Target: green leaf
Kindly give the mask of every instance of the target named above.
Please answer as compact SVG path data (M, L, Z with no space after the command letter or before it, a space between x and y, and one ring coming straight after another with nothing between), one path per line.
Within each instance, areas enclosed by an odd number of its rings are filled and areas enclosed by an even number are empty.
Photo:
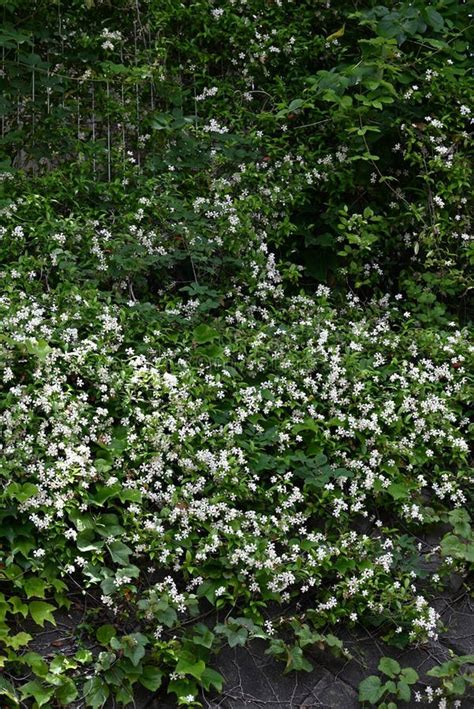
M83 648L79 650L74 654L74 659L78 661L78 662L82 664L89 663L92 659L92 654L90 650Z
M248 631L242 627L237 630L229 630L227 635L228 641L229 646L232 648L236 646L244 646L247 640L248 636Z
M435 31L439 31L443 29L444 25L444 19L436 9L431 6L429 6L423 9L422 13L425 20Z
M449 676L451 669L455 671L457 666L452 662L446 662L434 667L427 671L427 675L429 676L441 678L444 677Z
M380 671L389 677L393 678L400 674L401 670L400 664L395 660L388 657L384 657L380 659L378 666L379 671Z
M452 693L458 696L462 696L466 689L466 679L461 676L457 676L452 679L452 685L451 689ZM473 680L472 675L468 680L472 684Z
M343 649L343 644L341 640L332 634L328 634L324 636L323 635L324 641L328 646L332 648Z
M47 357L51 350L51 348L48 343L44 340L41 339L37 341L32 340L28 342L26 347L28 352L32 354L38 358L40 362L45 361Z
M33 697L40 708L49 701L54 692L54 687L46 687L36 680L25 683L20 689L22 698Z
M442 555L446 557L449 556L460 559L464 559L470 562L474 562L474 543L469 543L463 540L463 539L452 534L447 534L441 542L441 547Z
M130 687L122 684L115 691L115 697L118 707L124 707L128 706L134 702L133 691Z
M227 639L230 647L240 646L244 646L248 637L248 630L244 627L239 627L235 620L229 619L231 622L224 624L218 624L215 628L215 632L219 634L224 635Z
M94 678L86 681L83 687L83 694L86 702L86 706L90 706L95 709L103 706L109 696L110 692L108 687L102 680L95 676Z
M138 665L140 661L145 655L145 647L149 642L147 637L140 633L133 633L123 637L121 640L124 656L129 658L134 666Z
M6 492L7 496L17 500L20 502L24 502L34 496L38 494L38 487L32 483L25 483L21 484L13 482L8 485Z
M113 625L109 624L105 624L98 628L96 632L96 637L99 643L103 645L108 645L112 637L116 636L116 629Z
M127 565L129 562L129 557L132 552L130 548L122 542L117 540L108 545L112 560L116 563L123 565Z
M63 705L66 706L70 704L75 700L78 695L78 690L75 683L72 679L67 677L62 677L62 685L56 690L55 695L56 699Z
M21 614L25 619L28 614L28 608L27 604L23 603L20 597L14 596L9 599L9 602L12 608L12 612L15 614Z
M193 334L193 338L197 344L201 344L211 342L219 337L219 333L214 329L205 324L201 324L194 329Z
M143 672L139 679L139 681L144 687L150 691L155 692L161 685L163 676L163 672L159 668L149 665L148 665L143 668Z
M23 584L24 590L28 599L34 597L45 598L45 590L48 586L47 582L42 579L34 577L30 577Z
M175 672L178 674L185 674L190 675L200 680L206 668L204 661L200 660L196 662L193 662L185 658L180 658L178 661Z
M411 695L411 691L409 685L404 681L402 680L397 683L397 687L398 697L403 701L409 702Z
M404 499L408 497L409 491L406 485L402 483L391 483L387 489L390 495L396 500Z
M11 648L16 651L21 647L26 646L32 639L32 635L22 631L13 636L9 636L2 638L2 640L6 646Z
M297 645L287 649L287 661L284 673L294 670L299 671L303 670L308 672L313 670L313 666L304 656L302 648Z
M85 552L88 551L98 551L103 548L104 542L96 539L95 535L93 530L88 529L79 534L76 539L76 545L79 551Z
M48 666L43 657L39 653L33 652L28 652L22 655L21 661L31 668L34 674L40 677L45 677L48 672Z
M376 676L369 676L360 683L359 688L359 700L362 702L366 701L372 704L376 704L382 695L383 691L380 678Z
M156 613L157 618L160 623L164 623L168 627L172 627L175 623L177 619L177 614L175 609L170 606L162 609L158 609Z
M50 664L49 670L52 674L59 675L63 673L64 671L77 668L77 662L68 657L64 655L56 655Z
M221 692L223 687L224 681L224 677L219 673L211 668L207 667L202 674L200 681L206 691L210 691L211 688L215 688L219 692Z
M99 473L107 473L112 467L112 463L102 458L97 458L94 463L94 466ZM114 493L107 494L107 489L104 485L103 491L104 499L107 499L107 497L112 497ZM93 500L99 503L105 500L100 500L98 492L93 496ZM114 487L119 487L118 485Z
M41 601L34 601L29 604L29 611L31 616L35 622L43 628L46 620L54 625L57 625L53 615L53 612L57 610L54 606L48 603Z
M413 668L410 667L402 669L401 674L401 678L402 676L404 680L408 685L414 684L418 681L419 677L418 673L413 669Z
M197 624L193 629L194 634L192 638L193 644L200 645L207 648L211 648L215 637L213 633L205 625L201 624Z
M5 678L0 675L0 696L5 696L12 701L12 706L16 706L19 704L16 693L15 689L12 683Z
M296 99L292 100L288 107L288 112L291 112L296 110L300 108L304 105L304 100L302 99Z
M177 695L178 700L185 697L190 696L197 696L197 687L194 681L187 679L179 679L177 680L171 680L168 685L168 693L173 693Z
M28 558L29 554L32 549L36 548L36 544L28 539L19 539L14 541L14 545L12 548L12 553L15 554L19 552L26 558Z
M449 514L449 522L453 525L455 534L465 538L465 539L469 539L471 532L470 516L466 509L461 508L451 511Z

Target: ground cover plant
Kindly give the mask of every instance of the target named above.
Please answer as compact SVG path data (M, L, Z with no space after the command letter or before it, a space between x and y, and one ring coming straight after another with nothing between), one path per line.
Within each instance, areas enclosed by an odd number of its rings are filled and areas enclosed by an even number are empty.
M472 177L468 6L456 2L360 3L272 0L69 2L2 2L1 254L0 341L1 374L0 649L2 704L34 707L132 705L139 686L184 706L201 706L226 687L215 666L219 650L262 640L283 671L312 671L314 649L348 658L341 629L367 627L392 648L416 647L436 639L443 629L434 601L455 574L467 594L474 556L469 406L472 396L472 332L469 307L473 253L468 190ZM359 702L392 709L411 698L441 707L458 706L472 682L473 655L457 655L429 670L433 685L421 686L419 674L388 656L360 685ZM43 651L40 634L67 614L78 618L72 642Z

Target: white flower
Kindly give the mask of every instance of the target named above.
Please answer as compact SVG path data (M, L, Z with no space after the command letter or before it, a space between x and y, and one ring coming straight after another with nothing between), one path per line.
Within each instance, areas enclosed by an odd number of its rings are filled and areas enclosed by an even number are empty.
M170 373L166 372L163 375L163 379L164 383L168 388L172 389L176 387L178 383L178 378L174 375Z

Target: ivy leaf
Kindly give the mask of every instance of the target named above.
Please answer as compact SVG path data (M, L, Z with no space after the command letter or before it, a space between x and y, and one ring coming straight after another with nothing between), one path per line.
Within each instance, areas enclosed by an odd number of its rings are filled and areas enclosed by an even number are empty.
M304 656L302 648L297 645L287 649L287 661L284 673L289 672L293 670L298 671L303 670L308 672L313 670L313 666Z
M235 621L233 623L225 624L219 624L215 627L215 631L219 634L223 635L227 638L229 646L233 648L238 645L244 646L248 636L248 630L244 627L239 627Z
M419 677L418 673L412 668L408 667L401 670L401 676L406 683L410 685L414 684L418 681Z
M467 539L471 536L471 529L470 518L469 514L466 509L457 509L449 512L449 522L453 525L455 534L456 534Z
M82 648L75 653L74 658L76 660L80 663L83 664L91 662L92 658L92 654L90 650L83 648Z
M159 668L149 665L148 665L143 668L143 672L140 678L139 677L139 682L147 689L152 692L154 692L160 687L162 682L163 672Z
M175 670L177 674L187 674L192 676L199 680L200 680L206 668L204 661L200 660L196 662L193 662L183 657L179 659Z
M31 616L35 622L43 628L46 620L54 625L57 625L52 612L56 610L54 606L46 602L40 601L34 601L29 604L29 611Z
M28 599L32 597L45 598L45 590L48 585L45 580L35 577L31 577L26 580L23 585L24 590Z
M32 669L33 673L39 677L45 677L48 672L48 666L41 655L35 652L28 652L22 656L22 662Z
M38 487L32 483L25 483L21 484L13 482L8 485L6 492L7 496L17 500L20 502L24 502L30 498L38 494Z
M133 647L126 647L124 650L124 656L129 658L134 666L137 666L142 658L145 656L145 649L143 645L139 644Z
M206 626L202 624L198 624L193 628L194 634L192 638L192 642L196 645L200 645L207 648L211 648L215 636Z
M70 705L74 701L78 695L78 690L75 683L71 678L62 677L62 684L56 691L55 696L58 701L64 706Z
M95 709L103 706L109 696L110 691L107 685L97 677L86 681L83 687L83 693L87 706L93 707Z
M25 632L20 632L13 636L9 636L2 638L2 641L6 646L11 648L15 651L22 647L26 645L32 640L32 636Z
M410 699L411 695L411 691L409 686L405 681L401 680L397 684L398 697L402 700L408 702Z
M118 706L126 707L133 703L134 699L133 697L133 693L131 688L122 684L122 685L118 687L115 691L115 698Z
M224 677L219 673L211 668L207 667L203 673L200 680L205 690L209 692L212 687L221 693L224 682Z
M197 688L195 682L191 680L185 679L181 679L179 680L171 680L168 685L168 693L176 694L178 701L182 698L186 697L191 696L195 697L197 693Z
M466 687L466 681L463 676L457 676L452 679L452 693L457 696L461 696L464 694ZM467 681L469 681L472 685L472 677L469 677Z
M85 552L88 551L99 551L103 547L104 543L101 541L95 540L95 536L92 530L86 530L78 535L76 539L76 545L79 551Z
M9 602L12 607L12 612L15 614L21 614L25 619L28 614L28 608L27 604L23 603L20 597L14 596L9 599Z
M122 645L124 656L130 659L133 665L137 666L145 654L145 647L149 642L147 637L140 633L133 633L122 638Z
M227 635L228 641L229 646L232 648L238 645L244 646L246 641L248 637L248 631L242 627L237 630L229 630Z
M54 687L46 687L36 680L28 682L20 688L22 699L24 699L32 696L40 708L49 701L54 692Z
M18 705L17 697L14 686L4 677L0 676L0 696L5 696L12 701L12 705Z
M160 623L164 623L168 627L172 627L175 623L177 619L177 614L175 609L170 606L157 610L157 618Z
M129 547L122 542L118 540L116 540L109 545L109 549L112 560L116 563L123 565L127 565L129 562L129 557L132 551Z
M441 550L443 556L451 556L455 558L465 559L467 561L474 562L474 543L469 543L465 542L460 538L452 534L449 534L445 536L441 542Z
M386 675L391 678L393 678L400 674L401 670L400 664L395 660L388 657L384 657L380 659L378 666L378 670Z
M65 670L77 668L77 662L64 655L56 655L50 664L49 671L54 675L58 675L62 674Z
M108 645L112 637L116 636L116 629L113 625L109 624L105 624L98 628L96 632L96 637L99 643L103 645Z
M383 691L380 678L376 676L372 675L362 681L359 686L359 698L360 702L368 701L371 704L376 704L382 695Z

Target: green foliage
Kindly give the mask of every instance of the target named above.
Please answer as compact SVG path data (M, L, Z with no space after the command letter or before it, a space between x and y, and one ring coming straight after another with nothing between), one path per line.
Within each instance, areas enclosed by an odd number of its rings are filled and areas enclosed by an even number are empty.
M379 676L372 675L364 679L359 686L359 700L363 703L367 702L371 705L375 705L381 709L391 709L398 706L393 700L397 699L404 702L409 702L411 697L411 685L415 685L419 678L416 671L410 667L402 669L397 661L388 657L382 657L379 662L378 669L384 676L389 678L384 683Z
M456 700L464 695L467 689L474 685L474 675L472 668L474 661L474 655L458 656L451 652L452 658L448 661L436 666L428 671L428 675L439 679L443 691L443 695L449 699Z
M366 678L359 684L359 700L363 703L375 705L381 709L392 709L397 707L396 699L406 702L410 702L412 687L419 681L419 674L412 668L408 667L402 669L397 661L387 657L382 657L378 666L379 671L389 679L384 684L380 677L373 675ZM474 684L474 678L471 669L474 659L474 655L458 656L451 652L452 659L432 668L426 674L439 680L440 686L437 695L443 697L443 701L456 701L465 694L466 689ZM428 702L433 694L433 690L429 686L426 697ZM417 702L422 700L422 695L418 692Z

